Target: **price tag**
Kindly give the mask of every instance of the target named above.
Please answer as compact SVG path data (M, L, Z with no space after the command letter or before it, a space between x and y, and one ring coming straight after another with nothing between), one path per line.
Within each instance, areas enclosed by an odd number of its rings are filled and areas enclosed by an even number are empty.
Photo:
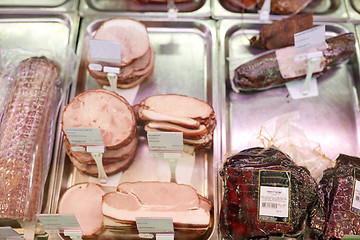
M270 20L269 19L271 7L271 0L265 0L262 6L261 10L258 11L259 15L259 19L261 22L266 21Z
M43 225L46 232L50 232L52 233L56 232L58 233L71 232L72 235L80 236L82 235L82 231L80 226L76 218L73 214L37 214L38 219L40 220Z
M325 37L325 25L321 25L316 27L294 34L294 40L296 52L301 52L313 47L320 45L326 44Z
M24 239L23 237L12 228L8 226L4 227L0 227L0 239L12 239L17 240Z
M356 214L360 215L360 169L358 168L354 168L354 174L355 182L353 192L352 200L351 211L355 213Z
M170 218L136 218L136 222L137 228L139 233L173 233L174 231L173 220Z
M100 61L112 63L121 63L121 47L120 42L111 41L99 40L91 39L89 42L90 59L97 61Z
M148 132L147 135L148 142L149 148L150 150L159 151L183 151L183 133L181 132Z
M104 146L104 144L100 128L92 128L72 127L65 127L65 131L71 145L83 145Z
M156 240L174 240L174 233L159 233L157 234L156 235Z

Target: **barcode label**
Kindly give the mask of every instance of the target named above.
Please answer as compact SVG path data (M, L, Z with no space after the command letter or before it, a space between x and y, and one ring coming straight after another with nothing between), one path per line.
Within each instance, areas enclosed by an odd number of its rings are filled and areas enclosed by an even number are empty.
M353 196L351 208L351 211L355 213L360 215L360 181L356 179L355 182L353 192Z
M263 202L262 205L262 207L276 209L277 208L277 204L275 203L271 203Z

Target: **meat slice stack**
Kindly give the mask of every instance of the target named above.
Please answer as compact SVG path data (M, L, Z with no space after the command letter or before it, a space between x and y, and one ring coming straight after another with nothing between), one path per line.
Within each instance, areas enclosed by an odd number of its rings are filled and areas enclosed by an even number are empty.
M135 226L136 218L172 218L175 231L179 229L190 228L194 233L198 232L203 233L209 228L210 224L212 206L211 202L197 193L195 189L188 185L166 182L161 182L152 181L148 182L128 182L122 183L117 187L117 191L108 193L103 196L102 209L103 214L107 220L108 227L125 226L120 224L129 224Z
M56 82L59 80L60 70L56 63L43 56L41 57L32 57L22 61L16 68L13 76L14 82L11 88L8 100L4 110L0 127L0 219L8 218L15 219L31 220L36 219L36 214L40 210L43 187L44 150L47 144L46 138L47 134L47 127L51 120L50 115L54 99Z
M242 151L228 158L227 159L220 174L223 178L224 188L223 199L221 204L220 219L220 229L223 237L227 239L261 239L273 236L282 236L295 237L300 235L304 230L306 223L309 223L313 235L310 239L315 239L322 233L324 226L324 216L323 199L319 193L317 185L307 169L296 165L288 156L276 149L272 148L267 149L261 148L251 148ZM284 192L284 195L279 193Z
M336 160L336 166L325 171L322 179L320 182L320 187L324 195L326 211L326 227L324 233L323 239L342 239L346 235L360 235L360 158L353 156L349 156L341 153Z
M64 142L68 156L74 165L80 172L93 176L97 176L98 170L96 163L91 154L85 151L74 151L71 149L70 142L66 134L65 127L100 128L105 146L105 151L103 155L103 164L105 172L109 175L116 173L127 168L132 162L136 154L138 138L136 132L136 121L134 112L128 102L121 96L111 91L103 89L97 89L95 90L88 90L78 95L65 107L62 117L62 129L65 136Z
M183 132L183 144L193 146L196 150L209 148L212 146L213 132L216 125L216 120L213 108L207 103L196 98L174 94L164 94L151 96L141 101L138 105L134 106L138 119L145 124L145 130L148 132L154 132L158 131L163 132Z
M150 76L153 72L155 60L155 53L150 43L146 26L142 23L134 19L128 18L122 18L118 17L109 19L102 23L92 38L96 40L101 40L119 42L121 49L121 63L107 63L98 61L91 58L91 52L87 53L87 64L90 75L95 78L98 83L102 85L110 85L107 76L107 72L104 72L104 67L101 71L90 69L89 64L99 64L103 66L119 68L120 72L117 75L117 87L126 89L134 87L138 85Z
M100 185L93 183L81 183L72 186L65 191L61 198L59 202L58 213L63 214L74 214L81 228L83 237L91 237L97 235L103 228L103 217L101 209L102 197L105 193L103 189Z

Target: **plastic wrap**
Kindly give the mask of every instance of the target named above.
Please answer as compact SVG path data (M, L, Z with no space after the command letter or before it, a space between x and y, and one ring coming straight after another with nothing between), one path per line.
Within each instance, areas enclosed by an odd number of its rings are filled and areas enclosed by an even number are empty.
M65 59L70 59L66 53L64 57L55 56L52 52L44 50L31 51L19 49L1 49L1 66L7 66L8 77L12 78L13 82L2 116L0 128L0 219L32 220L36 219L36 214L40 212L45 182L51 159L51 152L57 117L62 100L62 95L65 81L68 77L69 69ZM52 60L57 59L62 65Z

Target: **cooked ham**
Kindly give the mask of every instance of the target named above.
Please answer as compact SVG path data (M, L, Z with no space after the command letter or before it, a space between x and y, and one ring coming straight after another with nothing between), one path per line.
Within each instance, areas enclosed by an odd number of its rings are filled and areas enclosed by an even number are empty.
M173 219L174 224L181 224L199 227L205 227L209 225L210 221L210 213L208 210L208 202L204 205L200 203L202 200L191 186L167 182L136 182L132 183L123 183L118 186L118 191L109 193L103 196L102 210L104 216L118 220L128 222L134 222L137 217L167 217ZM200 207L202 206L207 206L204 208Z
M179 125L166 122L150 121L148 121L146 125L146 126L151 132L151 129L155 129L163 131L179 132L183 132L183 136L184 138L193 139L200 139L203 135L207 133L207 129L205 125L201 124L200 123L199 128L195 129L190 129L180 126Z
M142 23L134 19L126 18L119 18L112 18L105 21L102 24L97 30L94 35L93 39L98 40L103 40L120 42L121 50L121 66L125 66L132 62L136 59L141 57L145 55L149 48L150 44L147 32L146 26Z
M67 189L62 196L59 203L58 213L63 214L74 214L82 229L83 237L87 237L94 236L102 230L103 226L103 217L101 209L102 197L105 193L101 186L93 183L80 183L82 184L77 184Z
M100 128L101 130L105 146L109 149L115 149L121 146L126 145L132 140L136 132L136 125L135 116L132 110L132 108L125 99L110 91L103 89L97 89L95 90L88 90L75 97L64 109L62 117L62 128L66 138L66 133L64 128L69 127L85 127Z

